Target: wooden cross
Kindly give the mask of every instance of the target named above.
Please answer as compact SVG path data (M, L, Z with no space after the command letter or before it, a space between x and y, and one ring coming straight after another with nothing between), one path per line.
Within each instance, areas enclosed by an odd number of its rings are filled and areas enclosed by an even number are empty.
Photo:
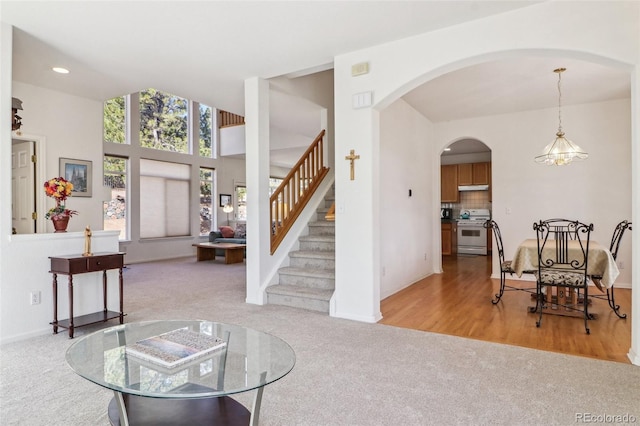
M354 180L354 172L355 160L360 159L360 155L355 155L355 150L351 148L349 156L345 156L345 160L349 160L350 162L350 180Z

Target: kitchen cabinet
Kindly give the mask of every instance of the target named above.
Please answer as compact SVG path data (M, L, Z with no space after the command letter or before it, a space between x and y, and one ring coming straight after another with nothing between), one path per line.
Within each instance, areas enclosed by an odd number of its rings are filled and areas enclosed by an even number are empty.
M454 220L450 222L441 222L441 233L442 255L453 255L457 254L457 224Z
M459 182L458 181L458 166L454 164L455 165L441 165L441 202L454 203L458 202L459 198L458 189Z
M490 163L486 162L480 163L472 163L458 164L458 185L483 185L490 184Z

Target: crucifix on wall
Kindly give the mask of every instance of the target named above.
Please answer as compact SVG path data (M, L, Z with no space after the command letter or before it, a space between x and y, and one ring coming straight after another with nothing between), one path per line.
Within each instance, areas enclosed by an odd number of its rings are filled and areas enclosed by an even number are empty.
M355 155L355 150L351 148L349 156L345 156L345 160L349 160L350 162L350 180L354 180L355 176L355 160L360 159L360 155Z

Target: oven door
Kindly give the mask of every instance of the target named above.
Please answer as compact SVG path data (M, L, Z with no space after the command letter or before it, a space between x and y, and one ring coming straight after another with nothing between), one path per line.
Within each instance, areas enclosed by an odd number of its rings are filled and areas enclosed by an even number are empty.
M487 230L481 223L475 224L469 224L460 221L458 224L458 254L464 254L487 255Z

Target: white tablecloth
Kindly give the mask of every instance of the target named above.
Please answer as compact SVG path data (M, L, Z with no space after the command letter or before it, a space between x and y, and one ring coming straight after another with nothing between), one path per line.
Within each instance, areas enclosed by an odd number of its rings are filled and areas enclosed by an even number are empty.
M594 241L590 241L589 248L587 271L589 275L598 275L602 276L602 284L607 288L611 288L619 274L619 270L615 261L610 251L605 247ZM537 270L538 266L537 239L527 239L519 245L512 260L512 268L519 277L524 271ZM580 250L577 241L569 241L569 255L571 258L571 252ZM545 250L549 247L552 250L556 249L553 241L548 241Z

